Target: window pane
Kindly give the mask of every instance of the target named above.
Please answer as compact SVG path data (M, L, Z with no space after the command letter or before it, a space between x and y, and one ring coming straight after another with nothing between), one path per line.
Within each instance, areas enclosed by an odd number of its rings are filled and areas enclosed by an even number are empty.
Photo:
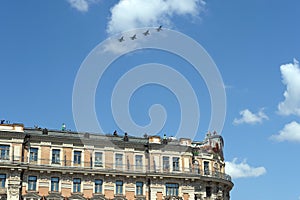
M74 159L74 164L81 164L81 151L74 151L74 156L73 161Z
M123 181L116 181L116 194L123 194Z
M29 176L28 179L28 190L31 191L35 191L36 190L36 186L37 178L36 176Z
M56 163L56 164L60 163L60 150L58 149L53 149L52 152L52 163Z
M73 181L73 192L80 192L81 190L81 179L79 178L74 178Z
M30 152L29 159L31 161L37 161L38 157L38 148L30 148Z
M102 159L102 152L95 152L95 166L98 167L102 167L103 166Z
M209 175L210 174L209 169L209 162L205 161L204 162L204 173L205 175Z
M0 188L5 188L6 176L6 174L0 174Z
M169 166L169 157L164 156L163 159L163 170L168 171L170 167Z
M58 191L59 189L59 178L57 177L52 177L51 180L51 191Z
M178 196L179 185L176 183L167 183L166 186L166 195L169 196Z
M103 181L100 179L96 179L95 182L95 193L102 193L102 187Z
M123 155L121 154L115 154L115 166L118 167L122 167L123 163Z
M9 150L10 146L8 145L0 145L0 159L3 160L9 160Z
M136 182L136 195L143 195L143 182Z
M173 171L179 171L179 157L174 157L173 160Z
M136 170L142 170L143 166L143 156L141 155L137 155L136 154L135 159Z

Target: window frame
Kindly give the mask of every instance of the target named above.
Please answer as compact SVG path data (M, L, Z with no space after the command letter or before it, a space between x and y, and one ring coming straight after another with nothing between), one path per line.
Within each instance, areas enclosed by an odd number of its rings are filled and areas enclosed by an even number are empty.
M62 150L58 148L53 148L51 151L51 164L61 164L62 159L61 158L62 153L61 155ZM59 156L54 156L57 155ZM57 152L55 153L53 152ZM58 155L57 153L58 152Z
M125 159L124 158L124 153L115 153L114 156L115 157L114 160L114 165L115 169L124 169L125 165L124 164ZM121 157L121 163L117 162L117 156L120 155Z
M82 189L81 185L82 181L81 183L81 178L73 178L73 191L72 189L73 193L81 193L81 189Z
M94 154L94 164L93 162L94 167L96 167L103 168L104 166L104 161L103 163L104 159L104 153L101 151L95 151ZM96 158L97 158L96 154L101 154L101 162L98 163L100 164L97 163Z
M39 156L39 148L37 147L30 147L29 152L29 162L38 162ZM36 152L32 151L33 149L37 151ZM32 155L32 154L34 154L33 158Z
M37 176L31 175L28 176L28 180L27 183L28 181L27 190L30 191L37 191Z
M162 167L163 171L170 171L170 157L168 156L163 156L162 159Z
M180 157L172 157L172 171L179 172L180 170ZM177 159L176 163L175 161L174 163L174 159Z
M136 154L134 158L134 163L135 161L134 166L135 164L135 170L139 171L143 171L144 169L144 156L140 154ZM140 158L139 162L137 158L138 157Z
M210 162L208 161L203 161L203 169L204 175L210 175Z
M6 174L0 174L0 188L5 188L6 186L6 181L7 177Z
M167 183L165 184L166 192L166 196L178 196L179 194L179 184L177 183Z
M97 194L103 194L103 180L101 179L95 179L94 182L94 193Z
M73 163L72 161L73 165L79 166L77 165L82 165L83 161L82 159L82 155L83 151L81 150L74 150L73 153ZM79 154L79 155L76 154L80 153Z
M51 177L50 180L50 191L53 192L59 192L60 190L60 178L58 177ZM53 181L53 179L57 179L57 181ZM53 184L56 183L58 184Z
M144 183L141 181L137 181L135 185L136 185L136 194L135 192L136 196L143 196L144 194Z
M0 144L0 160L10 160L10 147L12 147L8 144ZM5 148L2 148L3 147Z
M123 190L124 192L123 188L124 184L122 180L116 180L115 187L116 187L115 190L115 194L118 195L123 195Z

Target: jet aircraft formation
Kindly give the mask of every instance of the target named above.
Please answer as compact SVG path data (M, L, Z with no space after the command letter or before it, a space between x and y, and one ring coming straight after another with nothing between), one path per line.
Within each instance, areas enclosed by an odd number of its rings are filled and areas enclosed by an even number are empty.
M150 35L150 30L148 29L147 31L143 32L144 37L145 36ZM157 33L158 32L162 31L162 25L161 25L157 28L156 29ZM135 34L129 38L132 40L133 40L137 39L137 35ZM120 41L118 42L122 42L125 41L124 36L123 36L117 40Z

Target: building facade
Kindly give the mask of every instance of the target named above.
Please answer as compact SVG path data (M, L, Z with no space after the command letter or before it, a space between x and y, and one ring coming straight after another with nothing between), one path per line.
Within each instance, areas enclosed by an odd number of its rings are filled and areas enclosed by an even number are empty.
M171 199L194 200L230 200L229 193L233 186L230 176L225 174L225 164L223 154L223 138L215 133L208 133L204 141L200 142L194 142L189 139L161 138L157 136L146 136L142 138L131 137L126 134L121 136L117 133L105 135L64 131L57 131L38 128L25 128L19 124L0 124L0 199L16 200L20 199L29 200L64 200L87 199L94 200L98 199L105 200L163 200Z

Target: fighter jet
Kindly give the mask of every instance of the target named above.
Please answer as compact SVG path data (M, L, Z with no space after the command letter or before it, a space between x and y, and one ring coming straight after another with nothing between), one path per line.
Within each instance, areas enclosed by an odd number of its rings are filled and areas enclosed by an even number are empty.
M149 35L150 34L149 29L147 31L143 33L145 36Z
M136 34L134 35L131 37L130 36L131 40L133 40L138 39L136 38Z
M124 40L124 36L123 36L117 40L119 40L119 42L121 42L126 41Z
M162 30L162 25L161 25L156 29L158 32Z

